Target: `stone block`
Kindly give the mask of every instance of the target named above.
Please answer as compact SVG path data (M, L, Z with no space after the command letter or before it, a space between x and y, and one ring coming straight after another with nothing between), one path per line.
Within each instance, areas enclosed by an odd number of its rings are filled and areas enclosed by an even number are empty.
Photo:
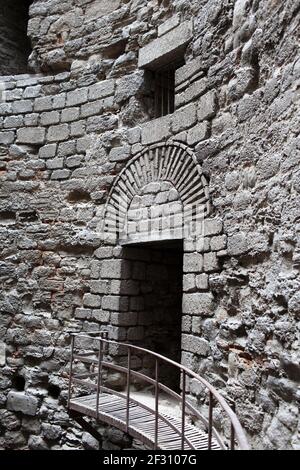
M201 254L197 253L186 253L184 254L184 258L183 269L184 273L201 272L203 268L203 257Z
M187 333L191 331L192 319L192 317L185 315L186 316L182 316L181 328L182 332L183 332Z
M56 153L56 144L51 144L43 146L39 150L39 158L44 159L52 158L55 157Z
M104 294L108 293L109 283L108 281L102 280L96 280L90 282L90 289L92 294Z
M8 145L14 142L15 138L15 133L12 131L3 131L5 132L0 132L0 144Z
M60 119L60 117L59 112L55 111L52 111L48 112L43 112L41 115L41 124L42 126L46 126L55 124L59 123Z
M97 249L94 254L98 259L112 258L113 256L113 247L108 246L104 246Z
M75 106L86 103L88 99L88 89L86 88L80 88L82 89L77 89L73 91L67 93L67 97L66 106Z
M105 279L105 278L112 279L128 279L130 274L129 265L122 260L103 260L101 266L101 277Z
M120 312L126 312L128 309L128 298L124 296L115 296L107 295L109 296L104 296L102 299L102 308L106 310Z
M140 286L138 281L130 280L113 280L111 281L110 292L111 294L130 295L138 295L140 291Z
M26 415L32 416L36 415L38 405L38 401L36 397L28 395L24 392L9 391L7 399L7 409L13 411L21 412Z
M1 367L5 366L6 362L6 344L2 341L0 341L0 367Z
M204 273L203 273L196 276L196 283L197 289L202 290L207 290L208 288L208 275Z
M33 108L33 105L31 100L23 100L19 101L13 102L12 107L12 113L15 114L21 114L28 113L32 112Z
M207 357L209 355L210 351L210 346L208 341L203 338L191 335L183 334L182 337L182 349L189 352L196 354L203 357Z
M88 118L87 123L87 131L88 133L93 132L104 132L112 130L116 128L118 123L118 120L117 116L108 114L107 115L95 116Z
M217 251L225 249L227 244L227 239L225 235L222 235L218 236L213 236L210 241L210 247L212 251Z
M222 221L223 220L219 219L215 218L217 219L206 219L204 222L204 236L218 235L218 234L222 233L223 226Z
M111 79L109 80L102 81L93 85L89 87L89 100L97 100L114 94L115 84L115 80Z
M36 98L37 98L41 92L41 85L36 85L38 86L32 86L28 87L24 90L23 97L24 99L29 98L29 99Z
M172 117L172 129L173 133L177 133L195 125L197 121L197 118L196 105L193 103L190 104L176 111L175 112Z
M52 97L53 101L52 102L52 109L61 109L65 107L66 105L66 93L60 93L62 94L55 95Z
M208 138L210 129L209 125L207 121L206 121L199 123L191 129L188 131L187 138L187 143L192 146Z
M193 76L202 72L203 68L203 64L202 59L201 57L197 57L197 58L189 62L175 71L175 85L177 86L192 78Z
M62 141L68 139L69 135L70 135L69 130L69 128L68 124L61 124L59 125L50 127L47 134L47 140L50 142L55 142Z
M85 320L90 319L92 310L91 309L83 308L76 308L75 313L75 317L76 319L80 319Z
M115 100L117 103L121 103L127 100L131 97L136 95L143 90L144 86L144 71L140 70L139 71L129 75L124 76L118 81L115 94Z
M214 117L217 111L217 95L215 91L211 90L200 98L198 104L198 120L201 121Z
M97 100L99 101L89 102L81 106L81 117L89 117L94 115L98 115L102 113L103 109L103 101L101 100Z
M23 121L24 123L23 116L18 115L20 116L11 116L7 117L4 121L4 127L5 129L12 128L16 128L24 126Z
M171 136L170 127L170 115L155 119L142 125L142 145L146 145L158 142L166 139Z
M207 316L212 315L212 302L213 298L211 293L197 293L193 294L184 294L183 297L183 310L182 308L184 314L201 315Z
M18 143L29 144L40 145L44 143L45 139L45 129L40 127L32 128L34 127L30 128L23 128L18 130L17 133L17 141Z
M214 252L210 252L208 253L204 253L204 263L203 268L205 272L213 272L219 269L218 259L216 253Z
M250 248L245 235L244 233L238 233L228 238L228 255L232 256L236 256L247 253L249 249Z
M105 311L98 309L94 309L91 311L91 315L90 320L95 321L101 323L106 323L110 322L110 317L111 313L109 311Z
M86 307L99 308L101 305L101 297L98 295L91 294L89 293L85 293L83 297L83 305Z
M185 274L183 277L183 291L186 292L190 292L195 290L196 286L195 279L195 275L193 274ZM185 256L187 256L186 254Z
M201 79L194 82L183 92L179 93L176 93L175 100L175 106L178 107L188 103L195 100L205 92L208 86L208 83L207 78L201 78Z
M52 170L57 169L62 169L64 165L64 159L62 158L53 158L55 159L51 159L46 162L46 166L47 168Z
M124 161L128 159L130 155L130 146L122 146L124 147L119 147L113 148L110 152L109 157L110 161L115 162L119 162Z
M45 97L37 98L34 103L34 111L48 111L52 109L52 99L49 95L49 97Z
M69 178L70 174L71 174L70 170L64 169L60 169L58 170L54 170L51 176L51 179L56 180L63 180Z
M111 321L112 325L123 326L133 326L137 325L137 322L138 316L137 312L123 312L121 313L117 312L113 312L111 315Z
M160 37L167 33L179 25L180 21L180 18L178 14L173 14L172 17L160 25L158 27L158 36Z
M175 60L179 55L183 55L184 50L189 41L192 39L193 32L192 27L192 22L187 21L173 29L159 38L152 41L141 49L140 48L138 65L140 68L155 69L158 67L165 65Z
M61 122L64 123L71 122L77 120L79 117L80 112L80 108L78 107L75 107L71 108L67 108L62 110L61 117Z

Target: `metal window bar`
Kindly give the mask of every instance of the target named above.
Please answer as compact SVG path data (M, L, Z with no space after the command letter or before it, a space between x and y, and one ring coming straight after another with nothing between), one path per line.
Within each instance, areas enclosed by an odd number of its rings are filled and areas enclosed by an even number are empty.
M130 410L130 392L131 372L131 348L129 345L128 349L128 353L127 376L127 380L126 407L126 432L128 433L129 428Z

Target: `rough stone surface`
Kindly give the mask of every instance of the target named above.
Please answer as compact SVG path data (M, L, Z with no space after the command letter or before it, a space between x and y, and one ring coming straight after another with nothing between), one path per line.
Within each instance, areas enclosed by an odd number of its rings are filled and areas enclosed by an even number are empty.
M69 365L70 331L109 330L110 338L146 346L180 361L193 369L236 403L236 412L254 449L299 449L299 319L300 315L299 158L299 47L296 32L299 28L299 2L201 0L197 1L93 0L35 0L30 7L28 26L23 2L11 0L0 5L0 286L0 446L9 449L51 449L98 448L69 418L65 406L67 384L63 377ZM134 203L130 210L132 234L139 227L145 229L151 209L167 210L170 202L178 209L179 190L197 188L196 173L202 198L209 194L211 208L198 240L184 239L183 252L139 247L122 247L104 242L100 236L105 204L116 177L146 146L169 142L180 144L179 167L185 168L187 143L199 168L172 181L153 181L136 196L135 185L145 170L150 176L156 151L150 151L152 161L127 181ZM154 88L152 70L185 59L175 74L175 113L154 120ZM99 448L128 448L132 445L127 436L101 429L103 440ZM195 403L206 405L202 390L191 382L189 391ZM111 361L127 364L121 348L110 348ZM134 358L136 368L153 374L153 367L138 356ZM116 374L111 381L122 391L126 382ZM58 397L51 396L51 383L59 387ZM24 40L27 25L33 53ZM165 380L171 380L169 371L165 371ZM220 414L217 428L224 424ZM195 201L197 209L204 202Z

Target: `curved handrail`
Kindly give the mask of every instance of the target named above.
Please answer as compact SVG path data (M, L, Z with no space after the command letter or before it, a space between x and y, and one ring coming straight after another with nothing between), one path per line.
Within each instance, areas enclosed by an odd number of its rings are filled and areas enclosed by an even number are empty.
M236 438L240 450L249 450L250 448L244 431L235 413L230 407L224 397L208 382L202 377L186 367L168 358L150 350L139 346L107 339L107 332L99 332L80 333L71 333L72 341L71 361L69 387L69 397L68 402L70 402L72 376L72 372L75 338L79 338L99 341L99 354L98 359L88 360L95 363L99 361L98 378L100 380L100 367L109 367L116 370L117 368L121 372L138 376L144 380L155 385L158 381L139 372L130 369L130 357L132 351L137 351L143 354L147 354L162 362L169 364L180 370L184 377L187 375L201 383L210 393L209 416L208 420L202 416L200 412L193 407L188 401L184 403L203 423L209 426L209 432L213 434L219 443L224 448L222 441L219 434L212 425L212 397L214 397L228 417L231 424L231 449L234 449L234 439ZM129 357L128 364L128 368L108 363L103 360L103 345L108 345L112 344L126 348ZM182 400L184 399L175 392L159 382L158 386L171 395L177 395ZM76 356L76 359L83 359L83 356ZM98 379L98 389L102 388ZM182 392L185 397L185 388ZM92 335L101 335L94 337Z

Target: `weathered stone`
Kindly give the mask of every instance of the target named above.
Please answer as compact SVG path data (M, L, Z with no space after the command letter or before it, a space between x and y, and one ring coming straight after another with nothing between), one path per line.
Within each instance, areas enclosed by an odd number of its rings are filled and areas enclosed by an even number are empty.
M210 91L204 95L199 99L198 108L198 120L201 121L214 117L217 111L217 96L216 92L213 90L211 91Z
M99 295L95 295L87 293L87 294L84 295L83 300L83 305L87 307L90 307L97 308L101 306L101 298Z
M15 411L19 411L26 415L34 416L36 414L38 405L38 401L36 397L29 395L24 392L14 392L12 391L8 393L7 404L8 410Z
M192 24L189 22L185 22L180 25L163 36L155 40L141 49L139 53L139 67L156 68L171 62L181 53L192 36Z
M39 128L23 128L18 130L17 133L17 141L18 143L40 145L44 143L45 139L45 129L41 128L37 127Z
M160 118L153 120L147 123L142 126L142 145L146 145L157 142L167 139L170 135L170 116L165 116Z
M201 272L203 268L203 257L201 254L195 253L189 253L184 255L184 265L183 269L185 273L197 272Z
M208 138L209 134L209 127L208 123L205 121L203 122L198 124L188 131L187 137L187 141L188 145L192 145L192 146L205 139Z
M172 119L172 132L177 133L190 127L191 127L195 124L197 120L196 111L196 105L193 103L181 108L174 113Z
M210 347L209 342L202 338L196 337L197 336L183 334L182 337L182 348L186 351L196 354L200 356L207 357L210 351Z
M203 315L212 315L212 295L209 293L196 293L194 294L183 294L183 304L182 309L184 314Z

